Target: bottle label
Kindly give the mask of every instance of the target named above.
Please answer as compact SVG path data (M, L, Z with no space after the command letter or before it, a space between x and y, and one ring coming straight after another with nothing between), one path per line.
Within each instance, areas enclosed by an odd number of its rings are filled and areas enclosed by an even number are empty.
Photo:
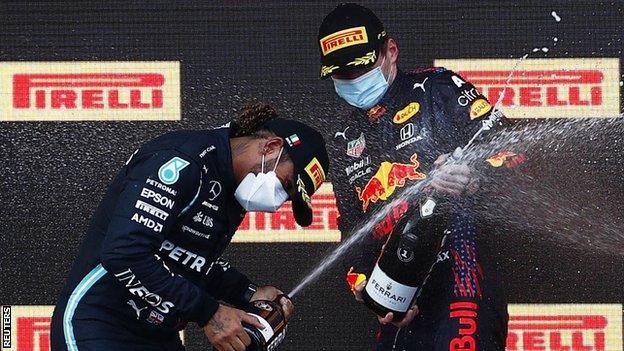
M269 322L262 317L256 314L251 313L247 313L250 315L257 318L260 323L266 328L262 329L258 329L258 330L262 335L265 341L265 343L269 341L273 336L274 335L274 331L272 327Z
M376 302L388 309L399 312L405 312L410 308L412 300L418 288L405 285L397 282L389 277L376 265L366 286L365 289L369 296Z

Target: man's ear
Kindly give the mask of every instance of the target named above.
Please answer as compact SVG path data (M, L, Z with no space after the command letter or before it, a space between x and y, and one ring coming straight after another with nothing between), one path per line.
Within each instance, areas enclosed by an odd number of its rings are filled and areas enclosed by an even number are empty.
M390 60L392 64L396 63L396 62L398 58L399 50L398 46L396 42L393 38L388 38L387 49L385 54Z
M280 137L275 136L267 139L263 151L266 157L267 156L274 154L273 153L277 154L283 146L284 142L284 140Z

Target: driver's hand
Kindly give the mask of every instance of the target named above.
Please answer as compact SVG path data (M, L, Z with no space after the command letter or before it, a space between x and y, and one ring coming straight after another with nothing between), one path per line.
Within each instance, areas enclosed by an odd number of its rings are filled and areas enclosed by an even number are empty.
M479 187L478 178L474 176L470 167L464 163L446 163L446 162L451 154L443 154L438 157L434 164L436 171L431 181L430 186L438 192L444 194L453 196L472 195L478 191Z
M203 330L211 345L219 351L245 351L246 347L250 345L251 341L249 336L243 328L242 323L244 322L263 330L264 326L254 317L239 309L224 305L220 305L218 309L211 319L203 328Z
M399 321L393 321L394 316L392 312L387 313L385 317L378 316L379 323L383 325L392 324L399 328L406 326L411 323L416 316L419 312L417 305L409 309L403 319Z

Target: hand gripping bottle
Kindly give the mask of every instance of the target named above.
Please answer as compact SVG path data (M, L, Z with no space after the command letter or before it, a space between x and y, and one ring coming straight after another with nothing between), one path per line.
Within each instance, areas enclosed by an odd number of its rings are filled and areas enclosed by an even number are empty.
M274 301L262 300L251 301L245 309L247 313L255 317L264 325L265 329L261 330L243 322L243 326L251 339L251 344L246 349L246 351L272 351L276 349L283 340L285 336L287 324L284 312L279 302L282 297L289 298L285 295L279 295Z

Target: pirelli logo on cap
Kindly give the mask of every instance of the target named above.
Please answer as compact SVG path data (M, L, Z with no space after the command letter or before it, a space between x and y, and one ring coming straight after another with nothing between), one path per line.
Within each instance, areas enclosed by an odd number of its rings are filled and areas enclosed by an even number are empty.
M324 37L320 41L320 43L323 55L325 56L332 52L354 45L368 43L368 38L365 26L360 26L346 29L336 32Z
M325 173L317 158L313 158L308 164L305 168L306 173L309 175L314 185L315 191L322 185L325 180Z
M508 335L506 343L506 351L560 351L564 350L575 351L622 351L622 304L511 304L507 307L509 312Z
M86 121L109 120L181 120L179 62L90 62L8 62L0 63L0 112L0 120L9 121Z
M569 58L564 59L527 59L518 64L518 59L437 59L435 65L451 69L473 84L494 105L500 100L500 107L507 117L518 118L606 117L607 118L618 117L620 113L619 58ZM478 115L482 108L471 112L471 117ZM516 71L511 70L517 65Z

